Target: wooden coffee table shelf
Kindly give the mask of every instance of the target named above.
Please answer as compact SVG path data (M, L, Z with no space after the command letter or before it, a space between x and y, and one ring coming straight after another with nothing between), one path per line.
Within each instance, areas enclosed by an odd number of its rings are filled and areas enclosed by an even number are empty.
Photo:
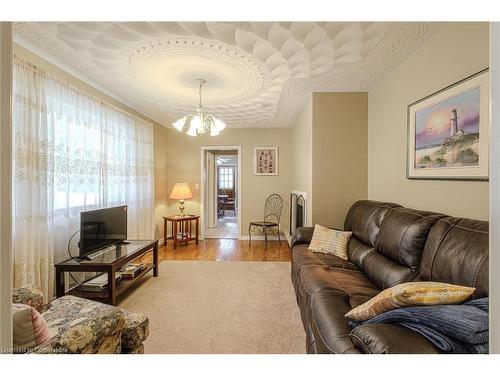
M154 268L154 264L147 264L144 269L139 272L134 278L122 278L116 285L116 295L117 297L138 282L145 275ZM108 298L108 294L107 290L100 292L92 292L80 290L79 286L75 286L66 291L66 295L73 295L81 298L85 298L94 300L98 300L103 302L107 302Z

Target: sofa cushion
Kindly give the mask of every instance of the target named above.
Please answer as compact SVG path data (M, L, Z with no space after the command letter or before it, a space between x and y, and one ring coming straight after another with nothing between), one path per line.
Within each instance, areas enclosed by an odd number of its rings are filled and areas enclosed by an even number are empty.
M47 323L51 339L47 345L35 348L37 353L119 353L121 348L120 337L125 321L124 315L121 309L116 307L93 301L72 296L64 296L51 302L51 306L42 315Z
M354 237L351 237L350 241L349 241L347 250L348 252L348 259L354 264L358 267L361 268L365 261L366 257L370 254L375 251L374 247L365 244L360 241Z
M334 255L327 254L321 253L314 253L307 249L307 245L298 245L293 248L292 253L292 261L295 267L300 268L304 265L326 265L330 267L337 268L345 268L354 270L359 269L354 264L346 260L341 258Z
M315 265L307 265L302 267L300 275L300 286L303 291L304 296L313 294L321 290L328 289L334 290L346 294L349 298L359 296L363 296L370 298L378 294L381 291L372 283L371 283L361 271L347 269L331 268L327 266ZM357 303L361 300L356 299ZM351 306L351 308L356 306Z
M326 254L318 253L314 253L308 250L308 244L300 244L294 246L292 250L292 261L295 266L299 268L304 265L311 264L323 264L320 258L328 255Z
M418 267L426 240L428 234L432 226L442 215L436 214L431 212L421 211L405 208L396 208L386 216L381 228L377 242L376 247L377 252L402 265L415 269Z
M441 352L425 338L418 333L414 332L407 328L396 324L366 324L356 327L351 331L350 336L355 346L364 353L375 354L437 354Z
M389 288L403 282L412 281L417 274L410 267L403 266L375 251L368 256L364 266L364 273L368 276L371 281L381 289Z
M292 250L292 256L291 275L292 283L294 287L298 304L300 308L302 321L306 330L308 329L307 316L306 316L308 300L308 296L303 295L304 291L300 289L302 284L301 277L301 271L302 267L314 265L324 268L341 268L355 270L360 270L356 266L348 261L332 255L312 252L307 249L307 245L295 245Z
M143 341L145 341L149 334L149 320L147 316L142 314L137 313L133 313L126 310L121 310L124 314L125 318L125 324L122 331L121 340L122 349L134 348L141 345ZM124 351L130 352L128 349Z
M489 259L489 222L483 221L450 217L443 217L432 227L427 240L423 254L420 272L420 279L427 281L435 281L475 287L474 299L488 296L488 290L489 271L488 267Z
M326 289L314 293L311 297L309 319L311 327L315 340L315 348L318 353L333 353L337 354L350 353L358 353L360 352L354 345L349 335L351 330L348 321L344 316L347 311L351 308L351 300L348 294L331 289Z
M373 201L362 200L354 203L351 207L347 214L344 225L344 230L353 232L353 237L369 246L374 247L379 233L382 222L385 216L393 207L401 207L396 204ZM350 261L354 261L351 257Z
M385 215L375 247L375 251L371 252L364 257L361 267L368 277L372 281L381 289L389 288L400 283L413 280L418 274L419 265L427 236L432 226L442 215L424 211L420 211L404 208L394 208Z
M378 293L379 291L360 271L340 268L331 268L325 265L304 265L301 269L295 282L295 288L298 302L300 309L302 322L307 331L310 321L310 315L311 297L319 291L326 290L333 290L339 293L344 294L349 302L349 307L352 308L365 302Z

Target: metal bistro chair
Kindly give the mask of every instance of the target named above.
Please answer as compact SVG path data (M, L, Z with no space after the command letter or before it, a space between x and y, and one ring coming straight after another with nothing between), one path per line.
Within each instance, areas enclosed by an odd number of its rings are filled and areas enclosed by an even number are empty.
M265 239L265 248L267 251L268 237L268 233L270 230L273 234L273 229L277 228L276 234L278 238L279 243L281 246L280 231L280 221L283 205L283 200L280 195L276 194L271 194L266 200L264 210L264 221L260 221L250 222L249 229L249 245L251 245L251 233L257 230L264 235Z

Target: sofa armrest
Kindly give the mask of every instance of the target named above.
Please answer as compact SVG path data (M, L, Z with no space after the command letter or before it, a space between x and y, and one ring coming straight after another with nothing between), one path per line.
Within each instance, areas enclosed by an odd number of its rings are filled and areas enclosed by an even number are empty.
M47 323L51 337L49 341L34 348L32 352L37 353L70 354L83 353L87 354L98 353L105 353L109 354L121 352L121 336L125 323L125 316L120 308L93 301L71 296L65 296L52 301L50 308L42 314Z
M23 286L25 287L14 288L12 294L12 302L18 304L23 304L31 306L39 312L42 312L45 306L43 293L38 289L32 286Z
M301 227L297 228L295 233L291 241L291 246L292 248L297 245L302 244L309 244L312 239L314 228L315 227Z
M437 354L441 352L421 335L397 324L363 324L353 329L350 334L350 337L356 347L361 351L365 353L376 354Z
M146 315L130 312L121 308L121 310L125 318L125 324L122 332L121 339L122 353L132 353L136 354L144 352L144 348L143 343L149 335L149 319Z

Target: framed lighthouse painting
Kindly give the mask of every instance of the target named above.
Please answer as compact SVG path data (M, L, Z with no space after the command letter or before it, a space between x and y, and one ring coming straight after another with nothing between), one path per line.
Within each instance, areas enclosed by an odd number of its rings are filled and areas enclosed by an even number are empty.
M424 98L408 106L407 179L466 180L488 180L489 150L489 77L486 69Z
M278 175L278 147L254 147L254 175L265 176L273 176Z

